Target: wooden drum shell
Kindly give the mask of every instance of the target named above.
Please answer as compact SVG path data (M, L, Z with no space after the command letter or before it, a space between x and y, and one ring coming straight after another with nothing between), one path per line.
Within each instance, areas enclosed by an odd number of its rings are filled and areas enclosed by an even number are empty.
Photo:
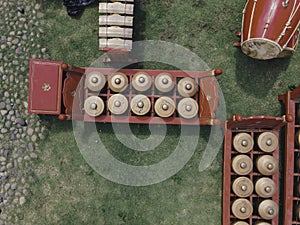
M251 57L259 59L268 59L289 56L288 52L293 52L296 48L298 41L298 32L297 30L300 23L300 0L280 1L264 0L266 1L248 0L243 12L242 33L241 41L242 51ZM285 50L289 51L286 53L281 53Z

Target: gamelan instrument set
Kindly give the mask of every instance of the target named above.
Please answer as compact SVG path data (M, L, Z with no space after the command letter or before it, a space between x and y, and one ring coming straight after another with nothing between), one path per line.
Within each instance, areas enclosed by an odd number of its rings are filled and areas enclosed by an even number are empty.
M80 120L88 122L107 122L147 124L154 123L221 126L224 130L223 199L222 225L300 225L300 86L277 97L285 106L285 113L282 117L266 116L251 116L245 118L237 114L226 122L220 121L215 117L218 108L219 92L216 76L221 75L223 70L197 71L157 70L99 68L78 67L56 61L32 59L30 65L28 100L28 113L57 115L60 120ZM297 48L299 37L300 13L300 0L248 0L243 11L242 28L238 35L242 39L234 45L240 47L243 53L255 59L266 60L291 56ZM128 55L132 49L134 0L112 1L107 0L99 3L99 48L108 54L107 62L130 61Z

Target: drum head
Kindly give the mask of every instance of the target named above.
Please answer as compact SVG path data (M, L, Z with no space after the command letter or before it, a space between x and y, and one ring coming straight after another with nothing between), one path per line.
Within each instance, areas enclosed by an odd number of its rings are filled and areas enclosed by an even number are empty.
M232 212L235 217L242 220L249 218L252 215L253 211L253 207L250 202L249 200L242 198L235 200L232 205Z
M151 104L150 100L147 96L143 95L137 95L132 98L131 103L130 102L132 112L136 114L137 115L143 115L147 114L150 110L151 108Z
M276 187L275 183L272 179L264 177L265 178L261 178L256 182L255 189L256 193L261 197L265 198L269 198L273 196L276 192Z
M260 59L264 60L276 58L282 50L279 44L270 40L261 38L253 38L246 41L241 44L241 48L244 53L249 56L256 59Z
M167 73L160 73L155 79L155 85L156 89L160 91L165 93L170 91L174 88L174 84L173 77L171 74Z
M89 90L97 92L101 90L104 86L106 82L105 77L102 73L95 71L93 71L86 74L85 82L86 86Z
M135 90L142 92L146 91L150 88L152 84L152 80L150 76L145 72L139 72L135 74L132 79L132 85Z
M190 98L185 98L181 100L180 101L177 108L178 112L183 118L190 119L194 117L198 114L198 110L199 110L198 104L194 99Z
M118 72L112 75L111 75L108 81L109 87L112 91L116 92L120 92L124 91L127 87L128 83L128 79L126 75L124 73Z
M274 157L269 155L266 155L259 157L257 161L257 168L260 173L267 176L272 175L274 174L277 169L277 163Z
M96 96L91 96L87 98L84 103L84 109L86 113L90 116L94 117L98 116L103 113L104 107L104 103L102 99L100 97Z
M155 102L155 104L154 109L158 116L163 117L170 117L175 111L175 105L174 101L170 98L165 96L161 97Z
M194 79L190 77L188 77L181 79L178 83L178 91L181 96L186 97L191 97L195 95L198 91L198 86Z
M261 150L269 153L274 151L278 146L278 139L276 135L274 133L270 132L265 132L261 134L260 134L258 138L258 145Z
M245 177L238 177L240 178L235 179L232 185L232 189L235 194L239 197L245 198L246 197L250 196L252 193L254 188L253 185L252 181L249 178Z
M246 155L238 155L234 157L232 161L232 168L235 173L239 175L245 175L249 174L252 171L253 167L253 163L250 157Z
M123 95L119 94L114 94L116 95L112 95L108 100L108 106L109 110L112 114L119 115L124 114L126 111L128 107L128 102L127 98Z
M240 152L241 153L245 153L249 152L253 149L254 143L253 138L247 133L239 133L234 137L233 141L233 145L236 151Z
M259 215L264 219L269 220L273 219L274 218L278 215L278 205L273 201L268 199L261 202L258 208Z

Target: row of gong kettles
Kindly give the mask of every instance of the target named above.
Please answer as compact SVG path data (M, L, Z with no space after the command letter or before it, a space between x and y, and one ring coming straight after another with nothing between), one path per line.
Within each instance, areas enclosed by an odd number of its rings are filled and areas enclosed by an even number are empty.
M85 99L84 109L87 114L94 117L101 115L104 111L105 105L100 93L104 93L103 96L108 96L106 92L110 92L107 102L107 107L110 113L114 115L122 115L127 112L129 105L132 113L138 116L142 116L147 114L150 112L152 105L150 92L154 90L157 94L166 95L164 96L159 96L155 99L154 106L155 113L160 117L166 118L172 116L175 112L177 104L177 110L180 116L186 119L190 119L195 117L198 115L199 107L197 101L193 97L198 91L198 85L194 79L190 77L185 77L179 80L177 84L172 75L166 72L158 74L153 81L151 76L145 72L138 72L133 75L130 88L133 87L132 91L137 94L131 95L130 103L126 94L126 90L128 90L128 78L126 74L119 72L112 74L108 79L108 87L106 87L106 77L101 73L97 71L94 71L86 74L85 85L89 90L91 92L100 92L99 96L92 95ZM175 99L179 99L178 103L174 102L174 92L176 89L175 96L178 94L181 97ZM124 92L124 94L120 94L120 92Z
M233 148L232 153L232 174L231 178L232 186L232 200L231 209L233 216L238 220L233 223L235 225L249 225L247 220L252 217L251 221L256 221L251 224L259 225L271 225L270 221L278 215L278 204L272 200L277 191L276 185L272 177L277 172L278 164L272 153L278 148L278 138L273 132L250 133L242 132L234 135L232 144ZM257 143L254 142L256 138Z

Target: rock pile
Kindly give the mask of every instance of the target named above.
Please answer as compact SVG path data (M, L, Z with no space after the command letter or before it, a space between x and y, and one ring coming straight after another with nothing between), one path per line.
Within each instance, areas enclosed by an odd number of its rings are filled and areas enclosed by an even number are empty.
M40 5L30 0L8 1L10 0L0 0L0 224L18 224L18 219L14 214L15 210L26 204L26 198L30 189L30 181L32 181L32 163L34 159L38 157L39 147L37 141L44 138L43 134L45 129L41 124L38 116L27 114L27 92L29 69L29 62L30 58L42 58L47 59L46 49L42 47L39 43L43 33L43 29L41 28L44 23L42 19L44 14L40 12Z

